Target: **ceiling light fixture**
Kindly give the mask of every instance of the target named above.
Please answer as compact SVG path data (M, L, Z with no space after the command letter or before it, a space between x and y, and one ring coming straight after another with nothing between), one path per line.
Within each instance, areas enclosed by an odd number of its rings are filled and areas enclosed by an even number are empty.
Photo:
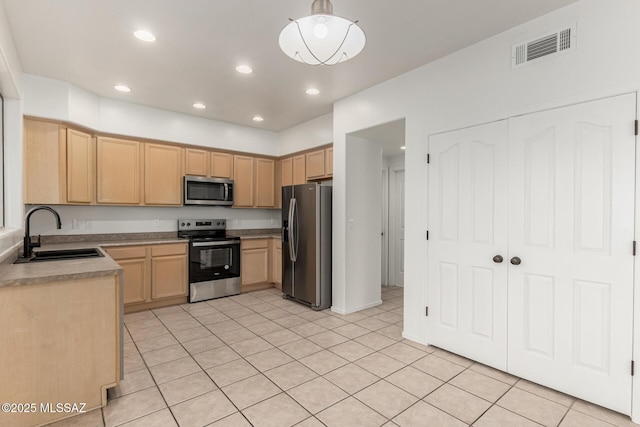
M144 30L136 30L133 34L135 35L134 36L140 40L147 42L153 42L157 39L156 38L151 32Z
M347 19L333 15L333 7L330 0L314 0L311 7L311 15L290 22L281 32L279 38L279 45L283 52L294 60L311 65L332 65L349 60L359 54L365 46L366 37L362 29L357 25L357 21L353 22Z
M197 109L205 109L206 107L206 105L202 103L197 102L193 104L193 107Z
M314 88L309 88L306 90L306 94L311 95L317 95L321 92L318 89Z
M131 92L131 90L128 86L119 84L114 86L115 89L121 92L125 92L126 93Z
M406 146L401 146L400 148L401 150L405 150L406 148Z
M253 121L258 122L263 122L264 120L265 119L261 116L257 115L253 117Z
M240 73L245 74L249 74L253 71L251 67L247 65L238 65L236 68L236 70Z

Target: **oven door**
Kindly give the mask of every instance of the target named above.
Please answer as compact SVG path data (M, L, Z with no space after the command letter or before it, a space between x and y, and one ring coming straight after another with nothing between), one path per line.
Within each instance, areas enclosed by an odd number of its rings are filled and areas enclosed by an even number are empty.
M240 241L192 241L190 245L190 253L189 282L194 283L238 277L240 276Z

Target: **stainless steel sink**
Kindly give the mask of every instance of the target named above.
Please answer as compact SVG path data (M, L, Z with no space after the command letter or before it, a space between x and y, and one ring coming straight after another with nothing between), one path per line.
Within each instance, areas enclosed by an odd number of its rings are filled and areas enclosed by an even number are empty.
M103 257L104 255L98 248L81 248L79 249L54 250L36 251L31 258L20 258L14 263L19 263L40 262L45 261L66 260L99 257Z

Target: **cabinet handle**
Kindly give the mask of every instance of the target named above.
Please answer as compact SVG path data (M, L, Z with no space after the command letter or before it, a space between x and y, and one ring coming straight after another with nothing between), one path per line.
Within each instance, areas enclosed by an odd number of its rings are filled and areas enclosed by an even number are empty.
M510 263L513 265L520 265L521 263L521 259L518 257L513 257L512 259L511 257Z
M496 263L502 263L503 261L503 257L501 255L497 255L493 257L493 261Z

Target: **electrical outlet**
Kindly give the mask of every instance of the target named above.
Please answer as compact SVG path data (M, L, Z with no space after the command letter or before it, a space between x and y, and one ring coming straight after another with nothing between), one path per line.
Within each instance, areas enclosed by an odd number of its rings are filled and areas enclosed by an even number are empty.
M85 221L80 219L73 219L72 222L72 229L80 229L84 228L85 224Z
M89 219L86 219L85 221L85 225L86 229L93 229L94 227L94 225L93 220Z
M155 227L159 227L160 225L160 221L159 219L155 219L153 222L153 226Z

